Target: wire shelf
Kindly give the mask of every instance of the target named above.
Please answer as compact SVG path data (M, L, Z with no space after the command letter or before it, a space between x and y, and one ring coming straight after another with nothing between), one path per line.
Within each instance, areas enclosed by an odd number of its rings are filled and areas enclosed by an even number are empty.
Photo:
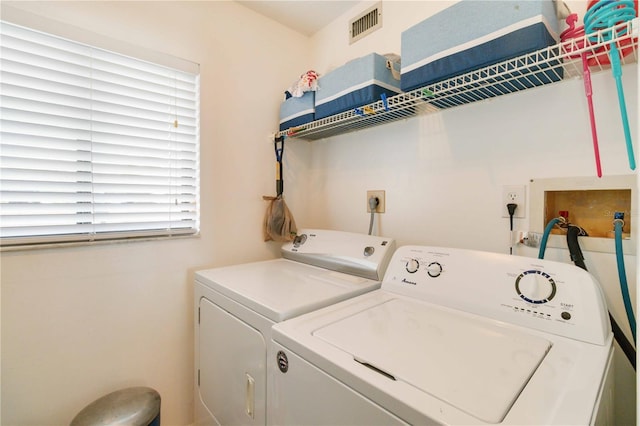
M620 64L636 63L638 59L638 35L640 20L637 18L631 21L581 37L567 41L527 54L404 93L389 97L386 101L380 100L357 109L344 112L276 133L276 137L283 136L308 140L315 140L346 133L418 115L431 113L495 97L583 76L583 57L588 61L591 73L595 73L610 69L609 54L610 45L614 42L621 55Z

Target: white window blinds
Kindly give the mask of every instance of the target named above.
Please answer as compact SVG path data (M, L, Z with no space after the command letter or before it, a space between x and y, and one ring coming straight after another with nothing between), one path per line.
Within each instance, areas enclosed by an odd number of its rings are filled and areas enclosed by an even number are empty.
M197 233L198 223L199 76L45 34L0 21L0 138L0 240L3 246L59 242L175 235Z

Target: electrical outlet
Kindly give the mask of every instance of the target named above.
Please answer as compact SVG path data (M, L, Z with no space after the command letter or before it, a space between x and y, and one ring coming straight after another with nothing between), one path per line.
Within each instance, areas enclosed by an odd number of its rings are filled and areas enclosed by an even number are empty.
M507 204L512 203L518 204L514 214L513 218L525 218L526 208L525 185L519 185L517 186L503 186L502 191L501 205L500 207L503 218L509 218L509 213L507 209Z
M368 190L367 193L366 203L367 209L367 213L372 213L369 204L369 199L372 197L377 197L379 201L375 211L377 213L385 213L385 190Z

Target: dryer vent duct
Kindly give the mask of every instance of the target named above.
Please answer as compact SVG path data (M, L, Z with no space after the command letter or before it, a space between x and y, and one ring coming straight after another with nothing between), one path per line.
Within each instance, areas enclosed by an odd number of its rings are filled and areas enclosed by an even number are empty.
M366 36L376 30L382 27L382 2L378 2L372 7L366 10L358 16L352 19L349 24L350 32L350 44L351 44Z

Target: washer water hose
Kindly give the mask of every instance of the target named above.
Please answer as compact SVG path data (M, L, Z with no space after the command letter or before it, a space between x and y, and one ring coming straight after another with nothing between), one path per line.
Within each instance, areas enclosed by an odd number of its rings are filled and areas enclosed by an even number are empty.
M617 323L611 313L609 311L609 316L615 340L617 341L620 347L632 366L635 372L636 368L636 351L632 344L627 338L623 331Z
M565 223L566 221L564 217L560 216L551 220L546 226L541 240L538 258L543 260L546 249L548 239L549 235L556 224L561 223Z
M566 237L571 259L575 265L580 267L585 270L587 270L586 265L584 262L584 257L578 242L578 236L588 236L587 232L582 228L578 226L572 224L568 224L567 233Z
M624 225L623 219L617 217L614 220L615 242L615 247L618 270L621 292L624 303L625 309L631 330L634 342L636 342L636 323L632 305L629 293L624 262L622 243L622 229Z
M628 339L609 311L609 317L615 339L632 366L636 371L636 352L634 347ZM580 267L586 271L587 269L583 260L584 258L578 242L578 237L582 228L568 224L567 241L571 257L574 261L576 266ZM548 235L555 224L564 220L562 217L552 219L548 224L545 230L541 244L539 255L538 259L543 259L547 241ZM571 231L572 228L578 229Z

